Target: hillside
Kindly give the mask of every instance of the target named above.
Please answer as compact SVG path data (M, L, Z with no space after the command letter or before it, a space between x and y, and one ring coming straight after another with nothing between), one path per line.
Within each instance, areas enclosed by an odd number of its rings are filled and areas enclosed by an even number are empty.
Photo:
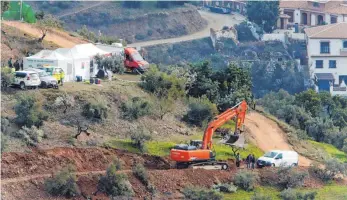
M56 43L48 42L38 43L36 35L29 34L11 26L6 25L5 23L1 23L1 29L2 33L1 42L1 62L7 64L7 60L11 57L15 60L16 59L21 59L29 53L33 54L43 49L55 49L59 47Z
M66 29L73 32L79 29L84 25L90 30L99 35L100 30L102 35L112 36L118 38L124 39L129 42L142 41L176 37L193 33L203 29L207 24L205 20L199 15L197 8L191 5L173 6L163 9L158 9L154 7L147 2L144 7L138 8L124 8L122 2L104 2L100 3L94 2L56 2L39 4L32 2L31 5L37 10L43 10L60 18L64 23Z
M51 176L56 171L70 164L74 164L77 168L78 184L84 196L91 196L96 189L98 177L103 174L113 158L117 157L126 162L121 173L126 173L138 199L150 195L142 183L137 180L130 171L134 163L143 163L150 175L150 181L158 189L160 198L182 198L180 191L186 186L193 185L203 187L211 187L216 181L225 182L232 180L235 170L232 159L231 148L217 144L217 151L227 159L231 166L231 171L182 170L170 169L174 165L167 157L170 148L173 144L185 142L193 138L201 138L202 129L191 127L181 122L180 117L186 108L184 102L176 101L174 109L161 120L154 115L145 116L133 121L123 120L121 116L120 105L135 96L153 103L156 98L143 91L135 84L116 80L111 82L103 82L102 86L90 85L79 83L68 83L58 90L51 89L45 90L6 93L2 93L2 117L9 119L11 125L7 134L8 142L6 152L2 154L2 194L8 199L24 199L29 196L38 199L51 199L44 191L44 180ZM13 136L19 128L13 123L15 115L13 108L15 101L13 97L20 94L24 95L33 94L42 98L43 107L49 114L49 118L41 128L47 136L34 148L26 145L24 141ZM247 152L255 152L253 143L258 146L260 153L274 148L289 149L293 148L287 141L286 133L272 120L254 111L247 114L246 127L246 135L250 144L242 155ZM104 100L108 108L108 118L102 121L89 121L89 136L83 133L76 139L72 138L76 133L76 127L73 123L74 113L79 113L78 106L69 109L66 115L62 113L62 108L58 109L53 106L59 97L65 93L74 97L76 105L85 104L93 99ZM139 154L138 150L134 149L128 141L130 132L140 126L149 129L153 138L153 142L147 143L148 154ZM306 187L323 187L319 180L308 178L306 182ZM300 165L307 166L311 161L301 156ZM256 171L262 176L267 176L264 170ZM101 192L96 198L101 199L106 198Z

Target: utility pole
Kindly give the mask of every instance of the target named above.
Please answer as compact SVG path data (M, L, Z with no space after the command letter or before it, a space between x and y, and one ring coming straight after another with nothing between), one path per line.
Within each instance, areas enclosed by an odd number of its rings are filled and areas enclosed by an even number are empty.
M20 20L23 21L22 18L22 6L23 0L21 0L20 5Z

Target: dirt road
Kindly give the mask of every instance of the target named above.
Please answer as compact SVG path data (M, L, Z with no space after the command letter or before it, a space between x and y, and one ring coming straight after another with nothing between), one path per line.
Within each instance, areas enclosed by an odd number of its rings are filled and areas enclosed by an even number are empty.
M137 43L131 44L127 46L134 47L141 47L155 45L159 44L172 43L180 42L208 37L210 32L210 28L220 29L224 26L232 26L236 24L240 23L244 20L243 16L238 14L232 15L226 15L213 13L205 11L199 11L202 17L208 21L208 25L203 30L193 34L175 38L156 40ZM76 37L74 37L65 32L55 30L55 31L48 33L44 40L52 42L64 48L70 48L78 44L87 43L87 41L81 39ZM3 21L2 23L6 24L6 25L14 27L35 37L39 38L41 35L41 31L34 26L30 24L24 23L17 21ZM92 6L98 6L98 4ZM89 7L84 9L90 9ZM72 14L70 13L65 15Z
M77 44L87 43L87 41L81 39L76 37L71 36L66 32L55 30L52 32L48 33L44 40L47 41L52 42L64 48L70 48L76 45ZM23 23L18 21L3 21L1 22L7 25L18 29L33 36L37 38L41 37L41 33L39 29L32 25L27 23Z
M76 11L75 9L75 11L62 14L57 17L58 18L66 17L67 16L76 14L83 11L88 10L95 7L99 6L105 3L107 1L100 1L102 2L98 2L89 6Z
M246 122L245 120L246 127L250 130L249 134L255 144L261 149L266 152L267 151L278 149L279 150L293 150L293 147L288 143L286 139L285 134L275 122L256 112L250 112L246 117ZM299 156L299 166L309 166L312 161L302 156Z
M170 43L175 43L179 42L186 41L203 38L205 37L209 37L210 33L210 28L217 29L222 29L224 25L225 26L233 26L233 25L241 23L245 18L245 17L241 15L236 13L233 15L228 15L213 13L205 11L199 11L200 14L208 23L207 27L200 31L192 34L175 38L156 40L141 42L130 44L127 46L134 47L141 47Z

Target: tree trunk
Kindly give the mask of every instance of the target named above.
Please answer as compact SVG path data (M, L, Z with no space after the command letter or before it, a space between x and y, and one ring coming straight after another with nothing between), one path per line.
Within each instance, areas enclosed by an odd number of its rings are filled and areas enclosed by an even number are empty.
M40 37L38 41L42 43L44 38L45 38L46 34L47 33L44 33L41 38Z

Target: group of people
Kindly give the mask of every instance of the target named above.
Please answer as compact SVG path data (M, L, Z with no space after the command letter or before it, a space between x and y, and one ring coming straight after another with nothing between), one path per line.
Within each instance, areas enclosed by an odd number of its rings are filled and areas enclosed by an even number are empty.
M13 64L12 61L12 56L8 61L8 67L10 68L14 68L15 70L16 71L23 70L23 60L19 61L18 58Z
M255 154L250 154L246 157L245 161L247 166L247 169L254 169L255 167L256 159L254 155ZM239 167L240 167L241 160L242 160L240 155L238 152L236 155L236 166Z

